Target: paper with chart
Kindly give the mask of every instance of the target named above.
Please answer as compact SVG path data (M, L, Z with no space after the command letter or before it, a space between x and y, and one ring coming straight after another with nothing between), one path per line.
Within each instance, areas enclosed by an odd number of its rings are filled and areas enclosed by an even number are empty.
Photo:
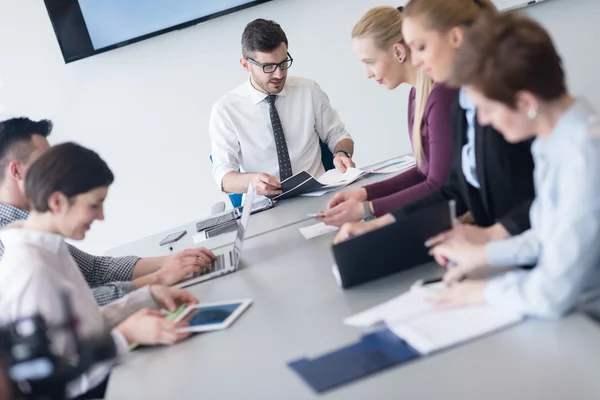
M280 200L310 193L315 192L313 195L321 195L330 191L339 189L352 183L367 172L354 168L348 168L346 172L342 174L337 168L326 172L317 179L305 171L299 173L281 182L282 189L283 193L277 196L272 197L273 200Z
M404 156L394 159L385 161L371 166L368 170L369 173L383 174L394 173L398 173L406 171L416 166L416 161L414 157L410 156Z
M464 342L512 325L522 320L522 315L486 305L445 310L439 310L431 303L426 300L438 290L445 290L445 284L441 283L420 287L416 286L402 295L380 305L348 318L343 322L348 325L360 327L370 327L379 323L384 323L399 337L405 340L414 348L422 354L426 354Z
M331 226L324 224L326 223L321 222L316 224L301 228L298 229L304 237L308 240L340 230L339 227Z

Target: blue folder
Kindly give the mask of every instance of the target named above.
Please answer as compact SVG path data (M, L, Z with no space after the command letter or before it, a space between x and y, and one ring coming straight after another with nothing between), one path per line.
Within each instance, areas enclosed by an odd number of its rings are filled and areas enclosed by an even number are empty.
M421 356L418 352L411 347L403 340L399 338L390 331L386 329L365 335L357 342L313 359L304 358L291 362L287 365L296 372L316 393L322 393L339 386L368 376L390 367L407 362Z

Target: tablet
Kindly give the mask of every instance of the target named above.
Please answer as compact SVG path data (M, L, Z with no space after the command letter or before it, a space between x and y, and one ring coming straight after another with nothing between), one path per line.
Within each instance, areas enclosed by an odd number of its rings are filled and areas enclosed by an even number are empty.
M252 303L252 299L244 299L242 300L237 300L214 303L197 304L187 307L173 322L179 322L183 320L188 320L188 326L177 329L177 332L204 332L224 329L230 326Z

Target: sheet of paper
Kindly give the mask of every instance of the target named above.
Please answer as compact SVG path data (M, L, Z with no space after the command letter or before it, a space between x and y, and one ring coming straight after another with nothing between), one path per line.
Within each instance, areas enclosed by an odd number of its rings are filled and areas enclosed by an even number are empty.
M406 156L396 159L389 160L375 165L370 168L369 173L379 173L383 174L403 172L412 168L416 165L416 160L411 156Z
M379 323L384 323L398 336L404 339L423 355L476 338L483 335L516 323L522 319L521 314L509 312L487 305L446 310L439 310L426 299L440 290L446 290L443 282L421 287L415 286L400 296L344 320L344 324L363 328L367 328Z
M321 183L325 185L340 185L345 183L349 183L353 182L366 172L356 168L348 168L345 173L341 173L338 169L335 168L326 172L317 179Z
M321 190L305 193L304 193L300 196L313 197L318 197L330 192L338 190L343 188L347 186L353 182L348 182L346 183L335 186L330 186L326 187Z
M433 309L431 304L424 301L425 294L414 291L408 291L408 292L372 308L345 319L344 323L351 326L366 328L381 322L391 321L406 320L417 315L420 315Z
M195 244L199 244L205 242L207 239L204 231L203 231L193 235L193 243Z
M339 229L338 227L332 226L327 225L321 222L307 227L299 228L300 231L304 237L308 240L327 234L338 231Z
M434 351L459 344L516 323L523 319L520 315L507 312L485 305L484 306L460 308L440 311L434 310L406 321L400 321L393 323L388 323L389 328L398 336L404 339L422 354L428 354Z

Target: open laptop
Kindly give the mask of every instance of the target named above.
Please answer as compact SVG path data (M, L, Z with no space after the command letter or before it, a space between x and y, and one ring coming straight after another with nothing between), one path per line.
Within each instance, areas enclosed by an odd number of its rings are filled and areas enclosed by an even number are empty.
M245 237L255 195L254 188L250 182L244 201L240 220L238 224L237 233L232 249L228 251L223 251L219 253L215 253L216 260L212 262L210 267L200 272L192 274L189 278L174 286L181 288L189 286L230 273L237 271L239 266L243 244Z

